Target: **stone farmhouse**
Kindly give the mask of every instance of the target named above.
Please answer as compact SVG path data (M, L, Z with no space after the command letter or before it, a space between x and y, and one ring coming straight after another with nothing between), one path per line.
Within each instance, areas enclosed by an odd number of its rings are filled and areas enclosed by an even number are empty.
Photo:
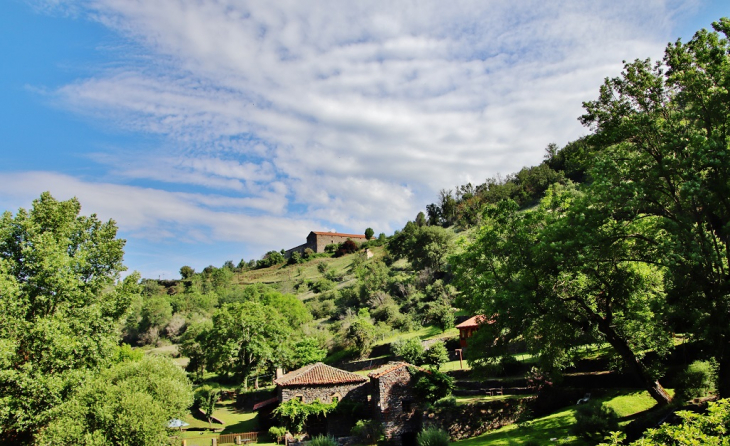
M357 234L349 234L333 232L319 232L311 231L307 237L307 241L303 244L285 251L285 258L290 258L293 253L296 252L303 254L305 249L310 248L313 252L318 253L324 252L326 245L337 243L337 244L342 243L349 239L358 244L367 241L365 235Z
M407 444L412 444L421 426L421 420L416 407L417 400L412 389L412 378L408 369L410 365L404 362L391 362L372 372L366 377L319 363L313 364L288 373L275 380L278 402L283 403L292 399L299 399L306 404L316 400L327 403L335 401L349 401L362 404L365 409L365 413L381 423L387 439L399 439ZM313 420L307 424L307 430L310 435L327 434L338 436L348 436L355 420L348 417L344 419L336 415L331 415L325 420Z

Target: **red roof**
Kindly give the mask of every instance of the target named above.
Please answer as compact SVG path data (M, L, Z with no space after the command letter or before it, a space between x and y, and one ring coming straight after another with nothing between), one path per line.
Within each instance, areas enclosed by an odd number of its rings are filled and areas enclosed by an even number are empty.
M326 235L343 237L356 238L366 238L366 236L361 234L350 234L331 232L323 232L311 231L315 234L318 235Z
M486 319L485 315L476 315L457 325L456 324L456 328L468 328L477 327L480 325L484 324ZM486 323L490 324L494 322L493 320L488 320Z
M290 372L275 380L274 383L282 387L291 386L326 384L337 384L366 382L368 379L363 376L335 368L319 362Z

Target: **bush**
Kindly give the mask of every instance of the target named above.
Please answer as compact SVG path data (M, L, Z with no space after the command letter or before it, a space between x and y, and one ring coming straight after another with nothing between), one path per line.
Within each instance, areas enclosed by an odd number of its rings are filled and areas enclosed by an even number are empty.
M432 402L451 395L454 387L453 379L447 375L436 370L430 370L428 371L415 371L414 376L415 384L414 389L418 396L427 401Z
M383 434L382 424L376 420L359 420L351 430L351 434L359 438L363 444L374 444L379 441Z
M417 442L418 446L445 446L449 444L450 438L447 432L441 429L432 427L422 430L417 436Z
M391 344L391 350L394 355L402 357L403 360L411 364L417 365L422 363L424 356L424 349L419 338L414 337L406 340L398 339Z
M339 246L334 255L334 257L339 257L356 252L358 249L358 245L354 242L352 240L348 239Z
M424 356L424 360L426 364L432 365L439 369L442 364L448 362L448 353L446 349L445 344L441 341L437 341L426 351Z
M715 363L708 361L695 361L688 366L680 375L677 380L676 389L676 396L679 400L684 401L707 396L716 391L717 368Z
M455 407L456 405L456 400L454 396L449 396L440 399L434 402L434 407L446 408L449 407Z
M269 429L268 433L274 437L275 437L277 444L280 444L279 443L286 434L287 433L287 429L285 427L273 426Z
M309 443L310 446L338 446L338 443L334 437L329 435L325 436L324 435L320 435L313 438Z
M334 253L339 249L340 245L335 243L331 244L326 245L324 251L327 253Z
M325 278L321 278L311 285L311 290L315 293L320 293L324 292L329 291L335 288L335 283Z
M610 432L618 429L618 417L615 411L609 407L601 405L586 404L584 405L579 405L575 415L576 421L572 428L572 433L590 441L601 440Z

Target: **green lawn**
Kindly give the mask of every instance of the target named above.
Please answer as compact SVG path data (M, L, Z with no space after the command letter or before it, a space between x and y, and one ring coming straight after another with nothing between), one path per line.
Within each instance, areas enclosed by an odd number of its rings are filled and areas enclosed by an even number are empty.
M213 415L225 423L224 425L218 424L214 422L211 426L215 429L223 428L223 433L235 433L256 431L258 427L257 413L253 412L246 412L236 409L232 401L220 402ZM209 428L209 422L196 418L191 414L188 414L184 421L190 424L189 428ZM199 435L199 432L194 433Z
M569 429L575 422L575 405L553 414L526 423L510 425L479 436L456 442L460 446L477 446L520 445L524 444L529 440L535 441L539 444L564 444L577 446L590 444L581 439L570 434ZM654 407L655 402L646 391L623 392L615 391L602 398L593 400L593 404L602 403L614 409L620 418L622 426L627 424L632 416Z

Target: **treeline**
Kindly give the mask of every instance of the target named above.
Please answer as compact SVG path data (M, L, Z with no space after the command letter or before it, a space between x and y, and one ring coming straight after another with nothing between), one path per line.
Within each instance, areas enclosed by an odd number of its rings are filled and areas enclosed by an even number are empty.
M566 144L563 149L552 143L547 146L543 162L536 166L523 168L519 172L509 174L503 177L499 175L488 179L483 183L475 186L470 183L458 186L451 190L440 190L438 202L427 205L425 214L419 214L414 223L419 226L432 225L447 227L455 226L464 229L479 225L482 220L482 210L485 205L494 204L507 199L515 201L521 208L535 205L552 184L582 183L590 180L589 171L597 148L589 143L585 137Z

